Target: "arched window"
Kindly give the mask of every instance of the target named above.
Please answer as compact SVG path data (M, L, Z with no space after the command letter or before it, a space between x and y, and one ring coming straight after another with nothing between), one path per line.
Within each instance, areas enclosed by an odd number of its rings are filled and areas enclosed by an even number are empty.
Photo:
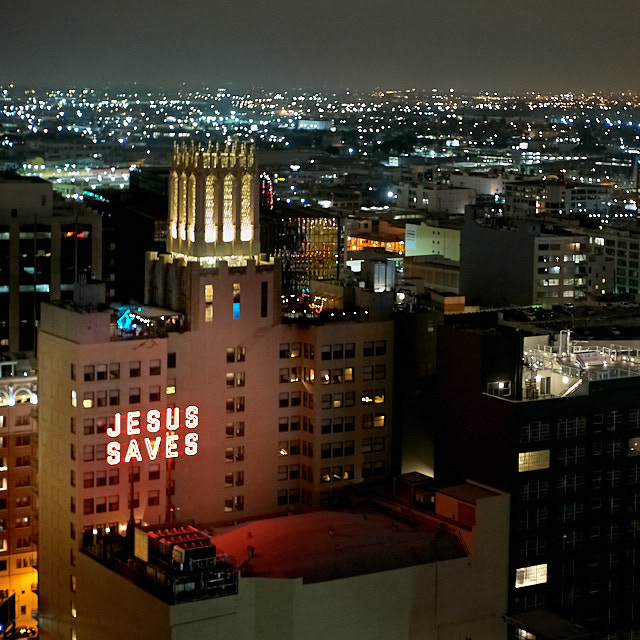
M241 198L241 241L250 241L252 238L252 221L251 217L252 211L252 180L250 174L245 174L242 179Z
M223 195L223 242L230 242L234 240L235 233L233 221L233 178L231 175L227 175L224 180Z
M190 242L195 242L195 227L196 205L196 179L193 174L189 177L188 188L188 236Z
M170 207L170 230L172 238L177 239L178 235L178 177L176 173L172 171L170 188L171 192Z
M186 240L186 221L187 199L187 179L185 174L181 175L180 182L179 216L179 234L181 240Z
M207 176L205 187L205 219L204 223L205 233L205 242L210 243L216 241L215 212L215 180L214 176Z

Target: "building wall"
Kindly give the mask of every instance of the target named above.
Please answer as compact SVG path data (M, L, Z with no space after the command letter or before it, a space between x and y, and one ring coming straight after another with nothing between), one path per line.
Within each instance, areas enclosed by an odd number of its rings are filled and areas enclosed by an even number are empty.
M534 235L538 228L527 223L521 223L507 227L492 227L479 224L468 218L463 223L461 235L460 264L460 292L470 301L478 299L485 305L502 306L511 304L520 305L531 305L534 300L533 247Z
M36 626L31 613L37 609L37 596L33 589L37 581L36 565L37 561L37 496L36 469L37 426L36 412L37 396L36 377L28 364L15 362L3 364L3 371L0 380L0 573L0 591L4 592L4 597L15 593L16 603L16 620L18 626Z
M80 560L80 569L96 587L92 593L77 594L77 618L91 621L100 620L100 625L79 629L78 638L88 634L94 640L117 637L130 628L145 629L145 637L193 640L215 637L270 640L344 638L378 638L463 640L468 637L490 640L504 635L505 627L502 618L506 604L506 572L507 566L506 539L509 498L502 493L478 500L476 507L477 524L473 529L473 551L470 557L305 585L301 579L278 579L266 577L240 577L238 595L171 606L163 604L118 575L85 557Z
M456 229L426 224L415 225L407 223L406 247L406 256L440 255L451 260L456 261L460 261L460 251L461 233L460 229ZM409 237L412 240L410 244Z

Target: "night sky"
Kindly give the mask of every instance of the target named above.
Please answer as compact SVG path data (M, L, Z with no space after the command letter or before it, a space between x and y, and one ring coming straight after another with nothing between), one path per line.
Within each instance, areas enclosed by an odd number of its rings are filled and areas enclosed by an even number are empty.
M118 86L137 82L139 86L238 87L263 86L270 89L303 88L453 88L458 90L525 91L640 90L640 0L301 0L262 2L255 0L108 0L60 0L52 4L37 0L4 0L0 13L0 84L13 83L30 86Z

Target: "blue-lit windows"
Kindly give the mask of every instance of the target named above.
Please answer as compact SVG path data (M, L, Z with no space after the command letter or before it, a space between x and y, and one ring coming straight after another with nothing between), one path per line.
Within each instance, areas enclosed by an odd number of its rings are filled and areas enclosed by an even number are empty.
M240 283L233 283L233 318L237 320L240 316Z

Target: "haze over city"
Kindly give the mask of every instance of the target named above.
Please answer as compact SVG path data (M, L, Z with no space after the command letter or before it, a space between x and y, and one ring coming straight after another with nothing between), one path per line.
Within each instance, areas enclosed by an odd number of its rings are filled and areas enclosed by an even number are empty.
M222 4L193 0L178 7L166 0L147 3L118 0L99 6L68 0L51 10L36 2L9 3L3 8L0 83L41 86L163 85L224 86L233 83L241 86L353 88L357 89L450 87L464 91L617 91L637 89L640 54L636 28L640 21L640 5L633 0L616 0L606 3L596 0L482 1L454 0L444 3L425 0L326 2L320 3L283 1L271 6L254 0Z

